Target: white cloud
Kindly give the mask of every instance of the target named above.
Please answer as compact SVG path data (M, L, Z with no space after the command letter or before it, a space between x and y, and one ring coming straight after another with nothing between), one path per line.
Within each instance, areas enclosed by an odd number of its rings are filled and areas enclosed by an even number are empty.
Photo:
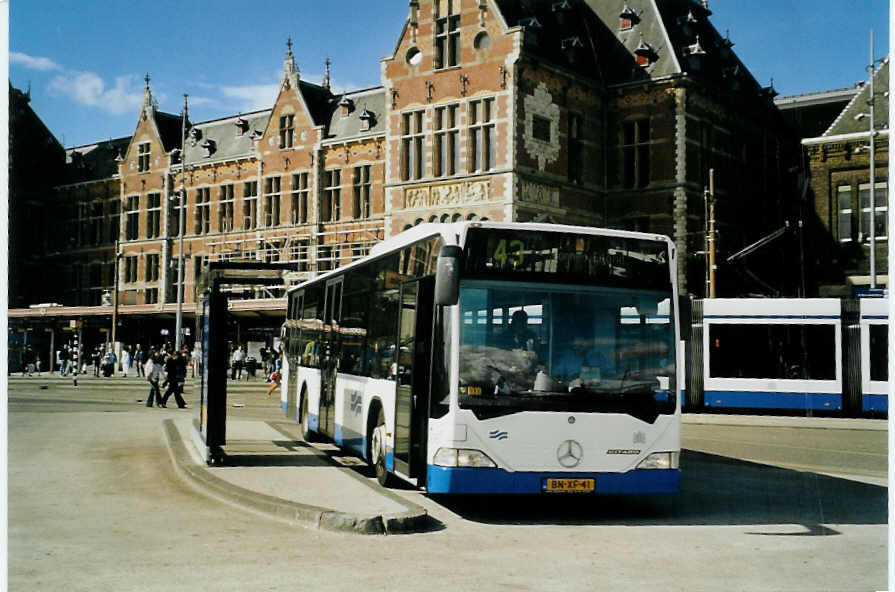
M43 71L50 71L62 69L61 67L50 59L45 57L31 56L27 54L18 52L10 52L9 57L10 63L20 65L28 69Z
M54 77L49 84L50 91L66 96L78 103L83 105L97 108L115 115L138 110L142 102L142 88L136 83L136 79L131 76L125 76L117 77L113 87L107 87L103 79L97 74L93 72L73 72Z
M276 99L279 88L279 84L228 86L223 85L219 87L221 92L225 98L232 102L240 109L244 111L252 111L266 109L272 107Z

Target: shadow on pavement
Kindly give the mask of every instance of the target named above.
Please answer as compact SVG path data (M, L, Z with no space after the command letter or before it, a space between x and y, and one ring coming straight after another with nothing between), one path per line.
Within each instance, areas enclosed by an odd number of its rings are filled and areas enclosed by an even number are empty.
M674 526L717 525L801 525L805 529L792 532L754 532L750 534L781 536L822 536L840 533L825 524L887 525L887 491L884 487L838 478L763 465L699 452L682 451L682 490L678 496L633 495L629 496L558 495L492 496L432 496L435 501L466 519L484 523L511 524L669 525Z

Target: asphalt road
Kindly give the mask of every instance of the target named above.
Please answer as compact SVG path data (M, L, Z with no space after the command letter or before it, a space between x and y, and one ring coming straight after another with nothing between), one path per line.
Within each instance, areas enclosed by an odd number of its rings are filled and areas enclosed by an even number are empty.
M502 497L432 498L409 488L397 492L426 507L445 527L425 534L379 537L338 534L285 525L209 499L180 480L173 471L162 436L161 420L196 410L150 409L137 402L145 395L144 383L87 378L75 389L59 379L12 380L9 395L9 581L11 590L460 590L483 588L490 590L882 590L886 583L886 489L880 485L885 465L885 432L685 425L682 493L674 499L643 497ZM261 382L230 388L231 417L282 420L276 399L267 399ZM820 467L825 474L798 467Z

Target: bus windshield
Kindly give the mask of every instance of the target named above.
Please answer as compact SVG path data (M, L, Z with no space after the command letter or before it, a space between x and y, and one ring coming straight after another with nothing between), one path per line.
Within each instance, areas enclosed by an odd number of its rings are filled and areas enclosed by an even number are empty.
M460 291L461 322L460 339L460 407L472 410L480 419L524 411L624 412L652 423L658 415L675 413L675 339L672 292L626 288L477 280L463 280Z

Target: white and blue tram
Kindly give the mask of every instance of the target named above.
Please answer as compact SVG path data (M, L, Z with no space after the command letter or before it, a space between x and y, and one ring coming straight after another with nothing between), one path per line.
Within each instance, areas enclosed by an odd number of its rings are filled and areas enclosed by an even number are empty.
M887 412L887 299L842 300L833 298L797 299L719 299L693 301L690 336L687 342L687 389L685 407L690 410L702 409L709 410L735 409L744 410L836 412L845 415Z

